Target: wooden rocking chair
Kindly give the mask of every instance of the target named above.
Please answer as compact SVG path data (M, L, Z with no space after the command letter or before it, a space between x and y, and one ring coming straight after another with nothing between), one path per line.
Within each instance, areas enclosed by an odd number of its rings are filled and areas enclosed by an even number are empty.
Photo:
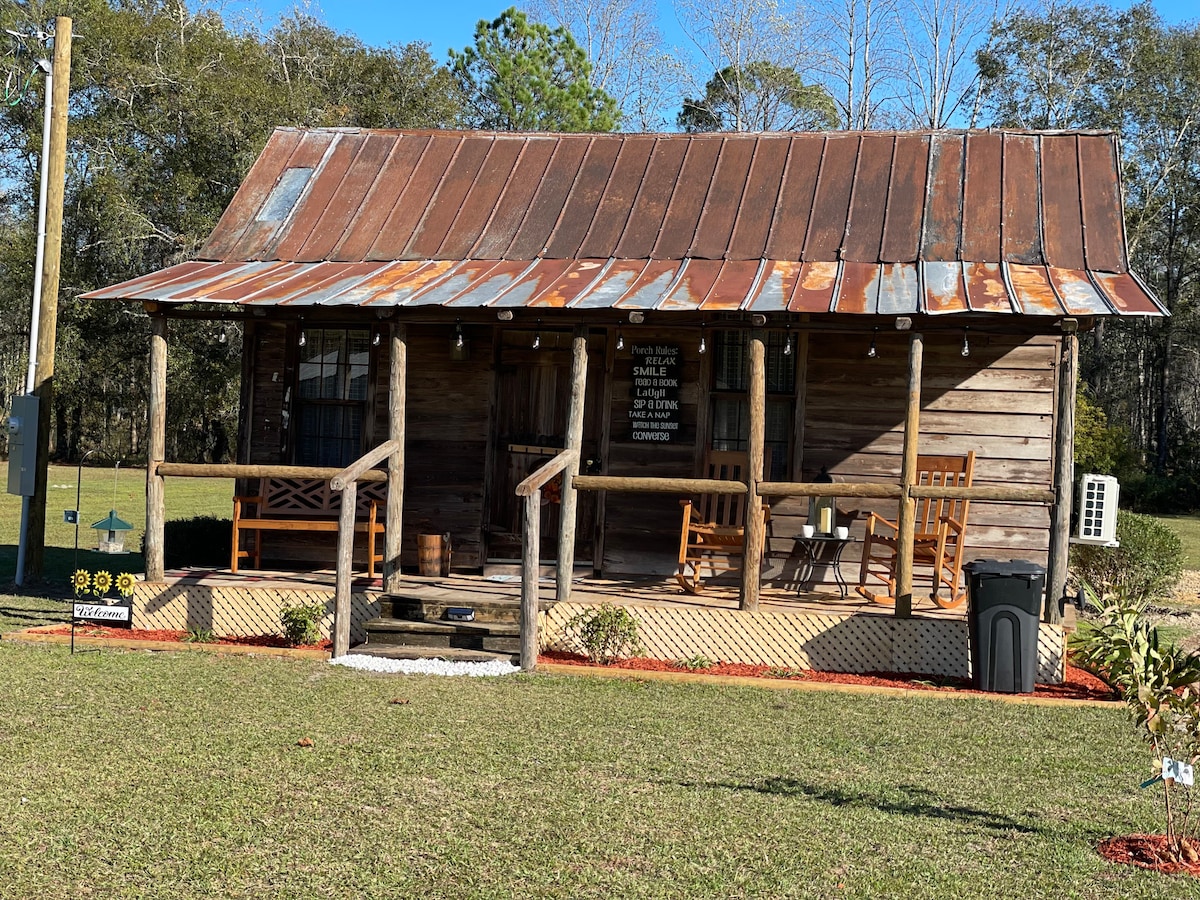
M704 494L691 499L679 500L683 511L677 580L686 592L696 594L702 590L702 579L706 567L709 575L741 570L744 549L746 493L730 494ZM745 482L748 468L746 454L730 451L714 451L709 454L703 478ZM768 507L764 504L764 517L769 529L770 515Z
M969 500L921 498L916 501L914 540L914 571L918 566L930 568L931 598L938 606L949 609L960 605L967 597L962 571ZM867 599L885 605L895 604L896 584L895 573L898 525L873 511L868 516L857 592ZM917 485L970 487L973 479L974 453L970 451L965 457L947 456L917 456ZM878 593L871 589L886 588L886 592ZM941 593L942 588L948 589L948 596Z

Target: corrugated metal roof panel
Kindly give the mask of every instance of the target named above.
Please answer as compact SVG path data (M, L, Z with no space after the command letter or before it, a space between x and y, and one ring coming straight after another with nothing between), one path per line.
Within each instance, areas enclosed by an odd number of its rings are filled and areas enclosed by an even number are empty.
M572 135L281 129L274 134L203 251L226 268L171 270L87 295L225 302L392 305L515 305L689 309L781 309L872 314L1019 312L1038 315L1161 314L1161 308L1125 266L1115 137L1090 133L985 132L667 135Z

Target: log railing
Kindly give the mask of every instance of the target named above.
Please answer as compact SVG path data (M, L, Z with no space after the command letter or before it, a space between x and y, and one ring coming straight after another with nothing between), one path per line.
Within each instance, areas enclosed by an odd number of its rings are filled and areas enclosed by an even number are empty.
M333 657L344 655L349 645L351 565L358 481L388 482L388 473L372 468L396 452L398 441L394 439L383 443L345 468L288 465L194 464L161 461L151 465L148 475L152 481L168 476L185 477L248 478L306 478L329 481L331 490L341 491L337 549L333 643ZM147 532L161 534L165 511L160 491L156 502L147 501ZM147 580L162 580L161 544L160 540L158 546L157 577L150 578L154 562L147 558ZM389 519L388 528L394 527Z
M543 486L579 460L579 451L567 448L521 482L516 488L515 495L525 498L522 544L522 576L520 625L521 669L530 673L536 669L538 650L538 603L539 595L541 492ZM561 557L558 562L560 571L563 566Z
M357 480L366 480L369 474L383 477L369 480L387 480L386 472L372 472L372 467L390 456L396 449L398 443L394 438L378 446L345 468L335 473L330 479L330 488L341 492L338 532L335 593L334 629L332 656L337 659L348 651L350 627L350 597L354 526L357 498Z

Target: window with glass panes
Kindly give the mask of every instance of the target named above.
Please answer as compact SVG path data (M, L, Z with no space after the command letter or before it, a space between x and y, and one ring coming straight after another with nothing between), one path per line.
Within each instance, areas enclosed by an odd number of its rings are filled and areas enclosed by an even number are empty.
M370 356L369 332L365 329L310 329L305 332L305 344L301 347L298 373L296 463L303 465L328 466L346 466L362 455L362 430L365 417Z
M721 330L713 335L713 367L711 449L747 452L749 425L749 333L743 330ZM790 336L782 332L769 332L766 343L766 385L764 474L767 480L787 480L795 388L795 354L785 352Z

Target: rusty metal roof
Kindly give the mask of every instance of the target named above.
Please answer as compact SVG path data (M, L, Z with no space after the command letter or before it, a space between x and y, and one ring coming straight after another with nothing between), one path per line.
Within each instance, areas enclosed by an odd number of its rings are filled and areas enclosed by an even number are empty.
M114 299L282 305L629 308L701 311L737 310L885 314L985 312L1043 315L1163 314L1162 308L1127 266L1115 136L1100 133L966 132L662 135L569 135L277 129L196 260L86 295Z

